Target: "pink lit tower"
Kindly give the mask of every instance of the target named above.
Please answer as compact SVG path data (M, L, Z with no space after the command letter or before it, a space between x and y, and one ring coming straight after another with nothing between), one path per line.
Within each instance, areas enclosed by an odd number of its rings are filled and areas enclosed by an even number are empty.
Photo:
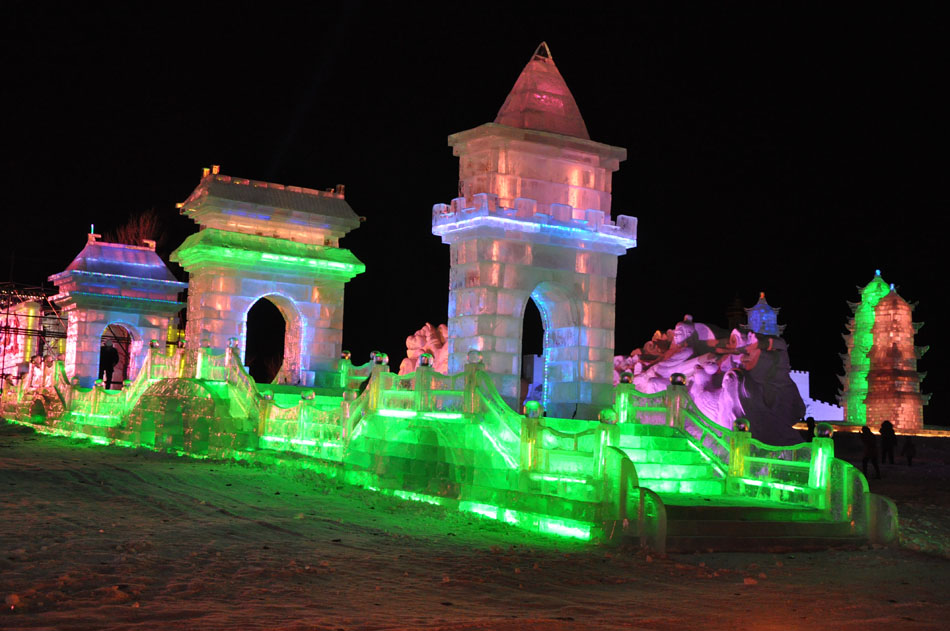
M917 361L928 348L914 346L914 335L923 324L912 322L913 306L897 293L893 284L888 285L881 277L879 269L870 283L860 290L861 303L849 303L854 313L848 325L849 333L844 336L849 352L842 356L845 364L845 375L842 379L843 389L840 399L845 411L845 422L855 425L867 425L877 430L886 419L890 421L898 431L915 431L923 428L923 408L930 396L920 392L920 383L926 374L917 372Z
M525 67L493 122L449 136L449 143L459 160L459 198L433 207L433 232L450 245L450 287L448 325L449 372L461 371L472 350L478 351L500 394L518 410L523 323L527 301L533 300L541 315L544 328L543 405L551 417L597 418L598 411L613 404L613 368L617 258L636 245L636 218L621 215L611 219L611 179L627 151L592 141L573 97L554 62L546 44L542 43Z

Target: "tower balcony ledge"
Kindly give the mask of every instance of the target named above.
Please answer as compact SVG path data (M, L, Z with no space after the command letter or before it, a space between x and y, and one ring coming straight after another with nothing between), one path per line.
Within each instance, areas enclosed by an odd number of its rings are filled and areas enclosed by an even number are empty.
M448 204L435 204L432 209L432 232L444 239L455 233L481 227L494 227L509 231L538 234L582 241L599 242L612 246L620 246L625 250L637 246L637 218L620 214L615 222L601 210L576 208L566 204L551 204L546 207L549 212L540 212L542 206L534 199L516 198L511 207L500 206L498 195L483 193L473 195L470 201L465 198L455 198Z

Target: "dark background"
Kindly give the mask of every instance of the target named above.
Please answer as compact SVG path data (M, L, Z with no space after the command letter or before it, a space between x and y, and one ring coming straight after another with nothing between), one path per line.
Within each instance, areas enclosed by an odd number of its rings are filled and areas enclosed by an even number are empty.
M347 286L345 344L360 362L373 347L387 351L397 364L407 335L427 322L446 322L449 249L431 234L431 205L449 201L457 192L457 165L445 136L492 120L537 44L546 40L595 140L629 150L614 180L614 212L639 216L639 246L621 259L618 282L617 353L626 353L691 312L696 320L725 325L727 307L737 298L749 308L762 290L781 313L794 369L811 370L813 396L833 401L849 306L878 267L908 301L919 301L915 319L927 322L916 343L933 347L919 366L930 373L923 390L936 393L924 416L929 424L945 423L946 351L936 340L945 325L945 266L937 242L946 206L947 32L937 4L895 3L883 8L800 3L632 4L621 10L594 3L310 3L305 7L237 2L204 5L4 2L2 10L3 214L0 278L36 283L63 269L82 247L91 222L104 234L151 207L168 220L159 250L165 256L196 228L174 209L198 183L202 167L218 164L229 175L315 188L346 184L347 200L368 221L342 241L368 268Z

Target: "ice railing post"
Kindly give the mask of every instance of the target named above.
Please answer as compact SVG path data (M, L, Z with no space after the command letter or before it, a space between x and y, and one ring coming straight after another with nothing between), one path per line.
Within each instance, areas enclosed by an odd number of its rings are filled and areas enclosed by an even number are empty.
M677 429L683 431L684 427L683 413L684 399L688 396L687 392L685 375L678 373L674 373L670 378L671 385L666 392L666 425Z
M747 477L748 466L746 458L749 454L751 437L751 431L749 423L747 419L741 418L735 421L733 430L730 435L729 448L729 478L743 478ZM736 485L727 485L728 488Z
M430 353L422 353L419 358L419 362L415 372L414 388L415 394L414 404L417 412L431 411L430 395L433 369L432 365L433 357Z
M633 374L629 372L625 372L621 374L620 381L615 390L615 407L618 423L628 423L636 420L635 415L632 410L631 402L631 395L634 390L633 379Z
M371 352L371 359L373 363L369 377L367 405L367 411L376 412L380 407L381 397L385 390L385 385L382 383L384 378L382 375L389 373L388 358L388 354L377 351Z
M351 359L351 352L347 350L342 350L340 358L337 368L339 381L338 385L345 391L349 388L349 382L351 373L353 369L353 365Z
M808 486L814 490L812 503L815 507L823 510L828 508L830 503L830 490L831 464L834 457L833 428L829 423L820 423L816 429L816 434L812 441L811 460L810 464Z
M540 430L540 419L543 414L543 409L538 401L526 401L523 410L520 450L520 456L522 471L533 471L537 469L539 461L538 446L538 441Z
M467 358L467 362L464 369L464 383L463 408L463 413L474 414L478 409L477 380L477 373L484 370L483 356L480 351L473 349L468 352Z

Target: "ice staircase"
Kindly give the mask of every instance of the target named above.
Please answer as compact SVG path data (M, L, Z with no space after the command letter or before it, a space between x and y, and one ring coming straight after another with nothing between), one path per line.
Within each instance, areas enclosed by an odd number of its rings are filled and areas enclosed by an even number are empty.
M663 498L666 505L667 526L666 549L672 552L716 551L721 552L799 550L816 550L848 545L859 545L867 542L867 537L858 535L851 521L830 521L826 512L815 509L745 502L740 498L691 498L667 496Z
M640 486L648 488L663 497L673 497L681 495L721 496L724 492L725 474L721 466L708 460L707 456L695 446L683 432L674 428L662 425L638 424L625 426L625 432L621 434L620 447L635 465Z
M665 505L666 515L666 550L674 552L826 549L832 547L864 543L866 538L858 536L851 521L830 521L827 512L802 506L725 494L726 474L721 464L710 461L682 430L662 425L636 424L634 433L625 433L621 439L621 448L635 465L640 486L650 489L659 495Z

